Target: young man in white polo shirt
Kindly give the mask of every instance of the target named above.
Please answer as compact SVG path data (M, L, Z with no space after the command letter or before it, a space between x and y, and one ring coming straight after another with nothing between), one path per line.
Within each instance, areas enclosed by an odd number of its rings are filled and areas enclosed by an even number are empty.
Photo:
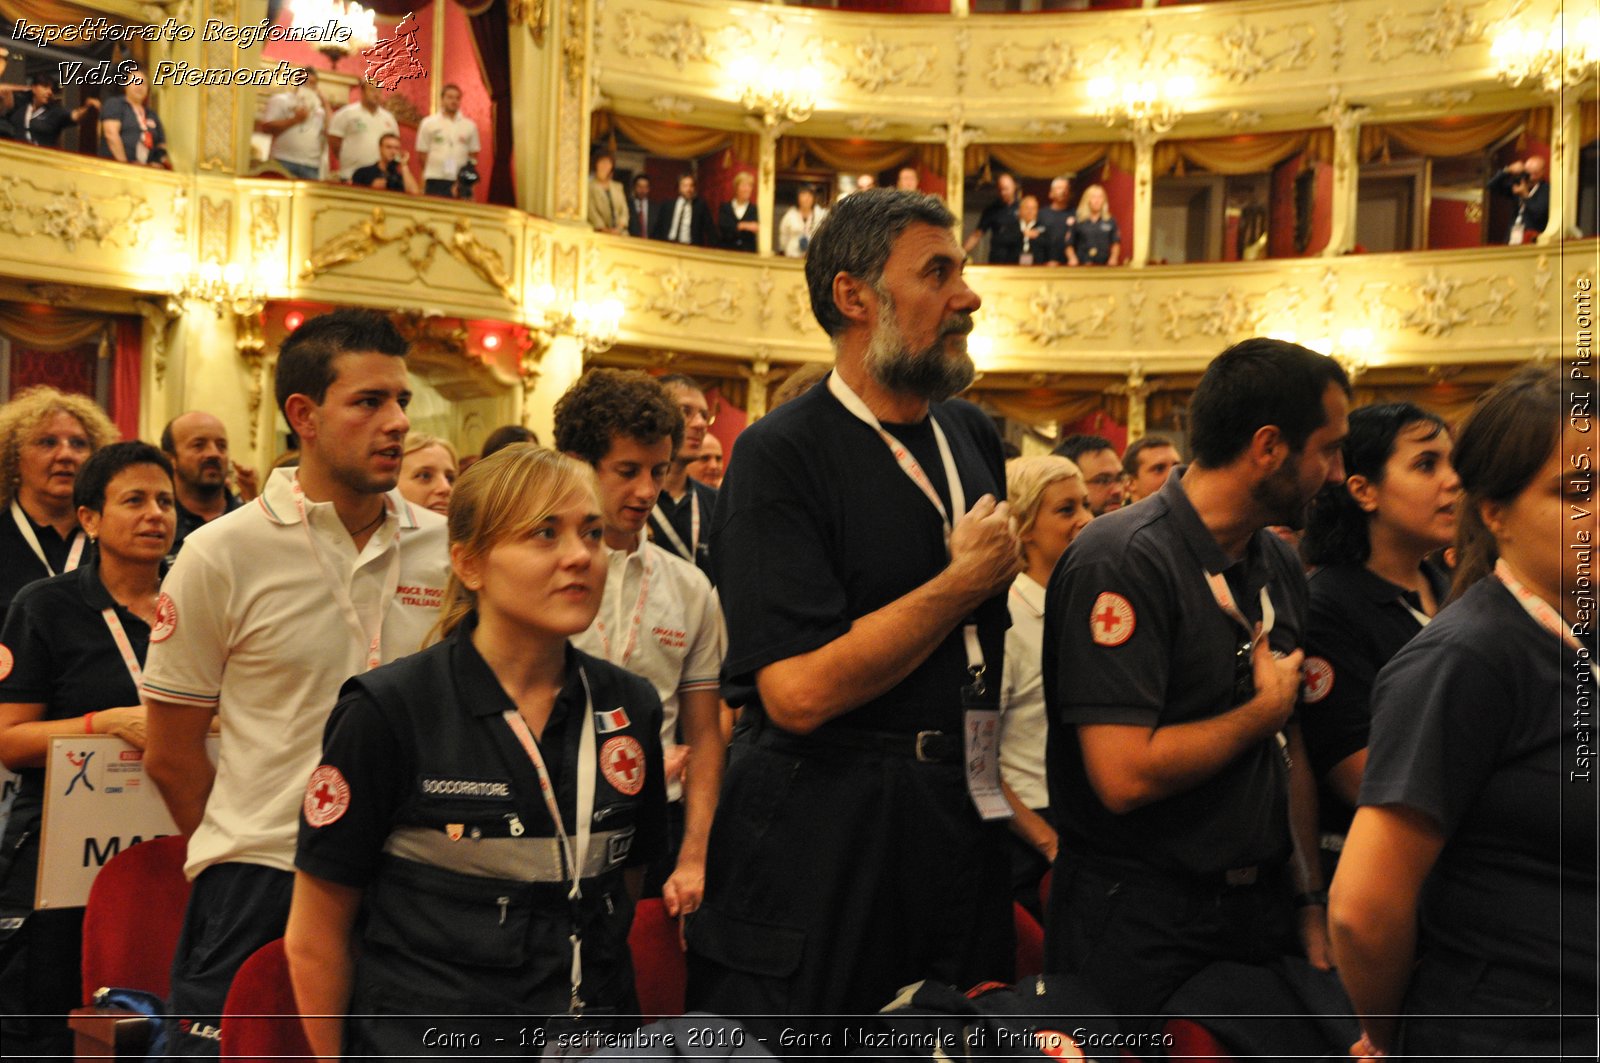
M562 396L555 408L555 446L594 467L600 491L606 544L610 556L605 590L595 624L572 641L579 649L604 658L649 680L661 698L672 844L667 857L647 875L646 894L659 890L669 914L677 917L697 910L704 887L706 845L720 787L725 750L718 686L724 643L720 606L708 579L694 566L647 540L643 531L676 450L683 442L684 421L668 391L644 373L599 369L588 372Z
M345 678L418 650L437 618L448 567L445 521L405 501L396 489L407 429L406 343L384 315L347 308L308 321L284 342L277 370L277 403L302 446L300 468L276 470L256 501L195 530L164 583L144 674L149 739L145 765L181 832L190 836L185 872L194 884L172 971L173 1052L184 1055L216 1055L220 1012L233 975L253 950L283 934L291 894L298 821L307 778L319 761L324 724ZM221 723L221 756L213 770L205 742L214 713ZM330 792L328 802L348 801L348 796Z
M426 194L471 199L471 186L462 187L458 192L456 182L461 169L469 162L475 166L480 147L480 134L476 124L460 112L462 91L456 84L446 84L441 91L439 111L423 119L417 130L416 150L423 155L424 190Z
M339 109L330 121L327 130L328 143L338 159L338 173L341 180L348 182L356 170L379 162L381 140L386 135L399 135L399 126L393 113L383 106L380 87L370 82L363 82L360 87L360 99Z

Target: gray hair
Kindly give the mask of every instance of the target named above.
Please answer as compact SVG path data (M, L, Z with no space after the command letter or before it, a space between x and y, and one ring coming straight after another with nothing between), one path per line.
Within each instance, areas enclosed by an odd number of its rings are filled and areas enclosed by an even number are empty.
M938 197L922 193L887 189L874 189L857 192L843 198L826 217L809 245L804 268L814 316L830 338L844 331L849 323L833 301L833 282L838 273L845 273L868 285L877 286L895 240L912 224L923 223L949 229L956 219Z

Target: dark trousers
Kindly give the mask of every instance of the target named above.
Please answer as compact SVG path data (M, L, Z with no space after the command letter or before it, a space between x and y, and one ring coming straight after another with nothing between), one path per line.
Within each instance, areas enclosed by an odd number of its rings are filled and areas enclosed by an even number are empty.
M681 799L667 803L667 847L664 853L647 867L642 894L643 898L656 898L662 896L663 887L674 871L681 851L685 826L685 802Z
M769 729L735 739L709 844L706 900L688 924L688 1008L741 1019L754 1033L777 1035L782 1028L832 1034L836 1048L847 1016L877 1012L911 983L925 978L964 988L984 980L1011 981L1015 948L1004 825L981 822L966 791L962 765L924 763L898 753L865 751L792 738Z
M220 1019L227 993L240 966L260 947L283 936L292 895L293 873L253 864L226 863L209 866L195 879L172 967L170 1011L173 1025L169 1042L176 1056L216 1056L220 1048Z
M9 1058L71 1057L74 1038L67 1025L67 1012L83 1003L80 967L84 908L34 911L23 916L5 912L6 920L23 919L21 925L0 930L0 1053Z
M1492 1059L1499 1063L1567 1058L1596 1059L1596 1025L1592 1013L1586 1019L1568 998L1566 1009L1580 1014L1561 1016L1561 990L1554 980L1546 981L1475 958L1424 953L1415 971L1404 1004L1405 1016L1400 1025L1398 1055L1408 1058L1444 1058L1460 1061ZM1585 1003L1592 1005L1592 989Z
M1167 875L1147 868L1063 857L1056 863L1047 921L1046 972L1076 973L1092 980L1115 1013L1128 1016L1156 1016L1170 996L1194 974L1216 960L1257 963L1302 952L1294 912L1282 870L1263 867L1255 884L1234 886Z
M453 180L435 179L425 179L424 184L424 194L434 196L440 196L448 198L457 198L457 182ZM470 189L462 188L458 198L471 199Z
M1050 869L1050 864L1037 849L1014 832L1008 832L1013 899L1044 925L1044 904L1040 891L1041 880ZM1033 810L1053 826L1055 822L1048 808Z

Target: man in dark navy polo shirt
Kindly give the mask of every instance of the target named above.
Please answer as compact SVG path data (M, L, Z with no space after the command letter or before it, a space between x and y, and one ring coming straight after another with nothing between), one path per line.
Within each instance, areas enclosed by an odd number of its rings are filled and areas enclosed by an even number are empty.
M962 738L965 720L996 700L1003 660L1007 589L1021 562L1007 507L1000 440L989 418L970 403L947 401L974 378L965 343L980 298L966 285L950 212L932 195L873 189L844 198L822 225L808 251L806 271L813 309L837 352L833 375L743 432L713 521L712 543L730 636L723 672L725 699L744 706L710 838L704 904L688 925L690 1008L751 1021L759 1034L791 1028L832 1037L812 1045L844 1052L845 1015L877 1012L909 983L926 978L960 986L1010 978L1014 953L1006 827L983 819L969 788ZM987 682L972 690L973 657Z
M1308 592L1299 562L1266 527L1302 524L1305 505L1322 485L1343 480L1340 446L1347 429L1348 380L1334 360L1281 340L1253 339L1237 344L1212 361L1191 402L1193 463L1147 501L1094 521L1064 556L1049 585L1043 669L1051 726L1048 761L1052 808L1060 810L1062 841L1049 907L1047 970L1092 973L1114 1010L1152 1015L1183 982L1216 959L1259 963L1297 949L1292 898L1300 907L1299 929L1310 960L1326 967L1326 898L1317 859L1315 789L1292 713L1299 685Z
M188 534L210 521L237 508L257 495L257 477L254 470L234 463L233 467L239 479L241 494L228 490L227 479L229 470L228 439L225 426L218 418L202 411L189 411L170 421L161 434L161 448L173 462L175 475L177 528L171 555L176 556Z

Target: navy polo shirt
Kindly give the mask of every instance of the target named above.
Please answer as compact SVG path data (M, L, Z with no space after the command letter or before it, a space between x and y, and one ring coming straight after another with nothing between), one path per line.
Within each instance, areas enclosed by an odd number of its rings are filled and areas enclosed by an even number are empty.
M1310 611L1305 644L1305 678L1300 719L1312 769L1319 781L1344 760L1367 747L1371 718L1370 695L1379 670L1424 627L1411 610L1423 611L1418 595L1387 581L1362 564L1338 564L1321 567L1309 577ZM1346 833L1354 811L1328 787L1323 786L1318 800L1323 831ZM1442 567L1426 561L1421 568L1437 602L1443 604L1449 593L1449 577Z
M681 499L675 501L664 489L658 498L658 505L683 543L694 551L695 557L684 557L696 565L715 583L715 576L711 564L710 531L718 497L717 490L691 477L686 480L686 489ZM673 542L663 531L657 514L653 509L648 518L652 540L663 549L679 557L683 557ZM698 499L700 523L698 543L693 537L694 499Z
M1446 842L1425 884L1420 906L1418 954L1423 962L1461 963L1477 961L1523 973L1535 998L1547 997L1559 980L1569 1014L1591 1009L1596 999L1596 783L1593 752L1596 683L1574 650L1532 618L1498 579L1490 576L1475 584L1398 652L1379 675L1372 693L1371 741L1360 797L1361 806L1404 806L1422 812L1439 828Z
M174 503L177 520L174 542L168 559L169 563L175 558L189 534L208 523L206 519L185 508L176 498ZM224 515L241 507L242 503L237 495L224 489L225 504Z
M1065 850L1135 862L1168 872L1202 875L1285 859L1291 850L1285 758L1276 737L1266 737L1195 788L1117 816L1104 807L1088 781L1077 736L1079 724L1124 724L1159 728L1218 716L1234 708L1236 655L1249 636L1216 602L1206 574L1222 574L1251 625L1261 619L1260 591L1267 587L1277 617L1269 640L1273 650L1287 654L1301 645L1307 609L1306 581L1293 551L1268 530L1257 530L1242 559L1229 559L1206 528L1183 490L1181 469L1151 498L1096 519L1079 535L1055 569L1047 593L1043 675L1051 727L1047 761L1052 809L1057 811Z
M9 507L0 508L0 618L22 587L34 581L51 576L17 526ZM85 533L76 527L69 536L63 539L52 526L38 524L23 510L23 517L31 527L54 573L61 573L68 559L73 542ZM86 562L94 547L86 543L80 565Z

